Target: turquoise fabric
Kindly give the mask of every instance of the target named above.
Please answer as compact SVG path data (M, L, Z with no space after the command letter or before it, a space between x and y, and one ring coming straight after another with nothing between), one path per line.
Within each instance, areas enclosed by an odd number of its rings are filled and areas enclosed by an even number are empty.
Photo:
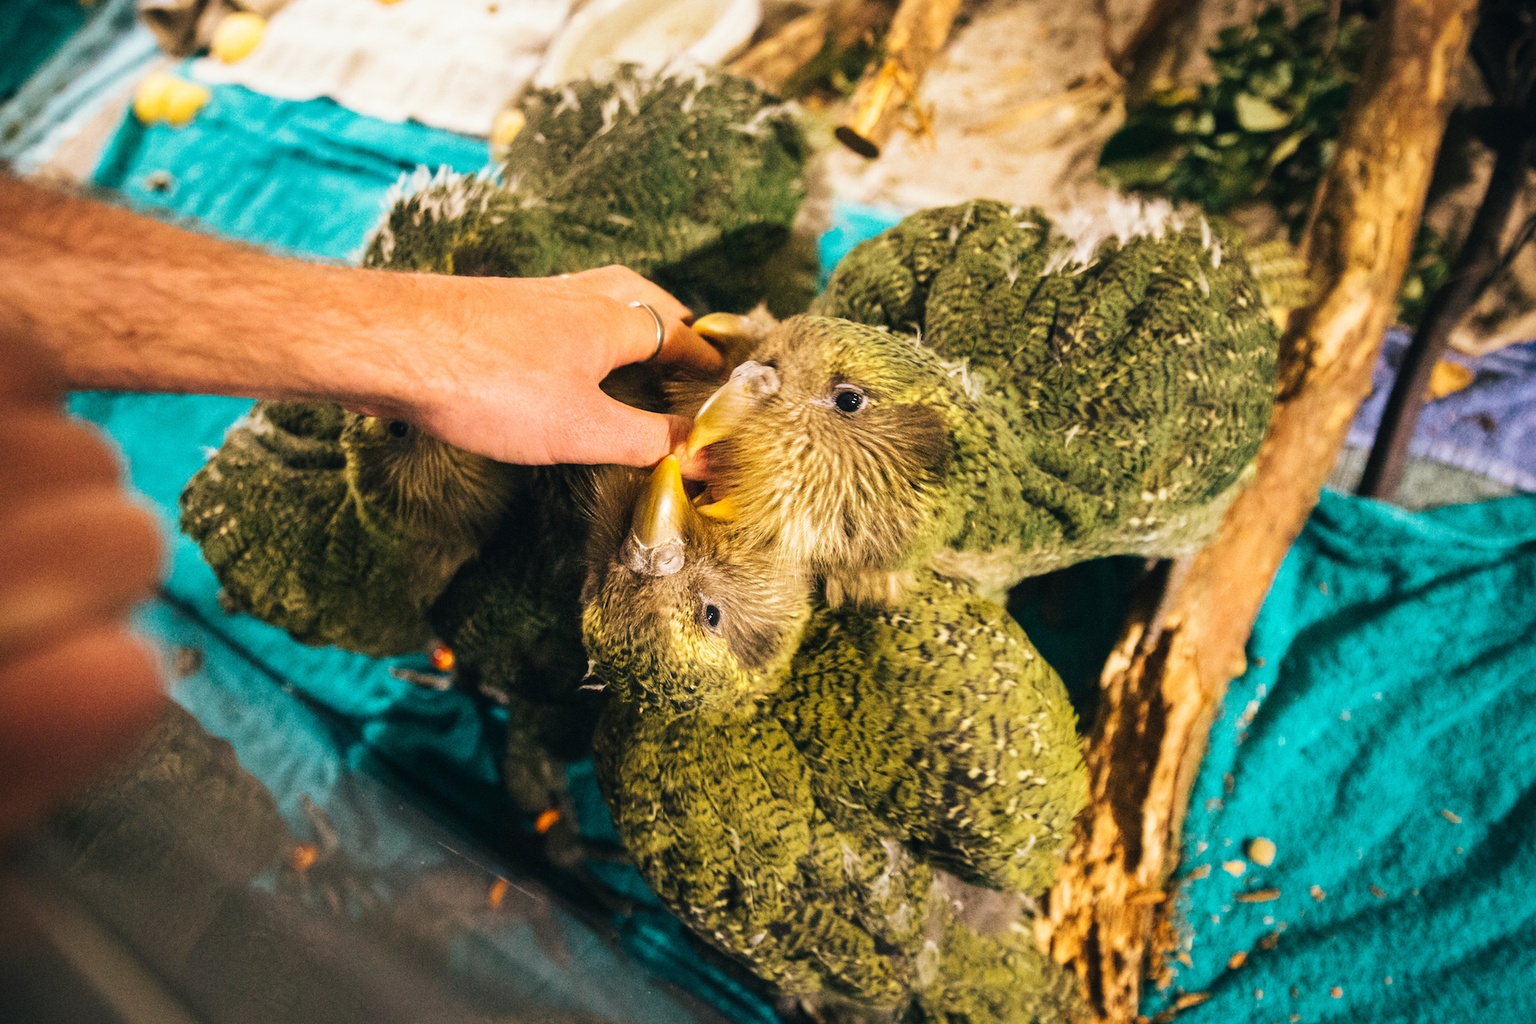
M369 230L382 213L387 188L420 165L474 172L489 164L486 140L453 134L413 122L394 124L359 115L327 99L298 102L279 100L236 86L213 86L211 100L188 126L146 125L129 115L105 150L94 177L94 184L117 191L137 203L188 218L229 237L312 258L356 260Z
M1143 1011L1154 1014L1181 990L1213 995L1178 1018L1191 1024L1284 1021L1525 1023L1536 1016L1536 722L1536 496L1521 496L1412 514L1372 501L1326 493L1273 584L1249 646L1250 670L1230 686L1191 798L1181 873L1186 880L1181 901L1190 925L1189 968L1177 964L1176 988L1148 999ZM1262 835L1279 851L1270 869L1250 862L1239 878L1222 869ZM1272 902L1237 902L1238 893L1279 889ZM1247 963L1228 970L1229 958L1242 951Z
M9 97L90 17L93 8L77 0L5 0L0 6L0 61L0 102Z

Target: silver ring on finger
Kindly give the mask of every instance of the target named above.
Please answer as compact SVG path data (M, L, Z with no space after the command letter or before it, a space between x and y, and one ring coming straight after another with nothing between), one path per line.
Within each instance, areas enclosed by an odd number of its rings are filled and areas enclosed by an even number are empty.
M627 304L631 308L642 308L649 313L655 323L656 338L655 347L652 353L644 362L652 362L660 355L665 339L665 328L663 320L659 313L649 304L639 301L633 301Z

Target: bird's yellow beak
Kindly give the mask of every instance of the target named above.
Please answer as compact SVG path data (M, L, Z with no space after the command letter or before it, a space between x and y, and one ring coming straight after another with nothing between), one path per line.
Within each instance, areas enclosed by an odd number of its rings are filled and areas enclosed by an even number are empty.
M685 490L678 460L671 454L662 460L653 471L646 489L640 495L633 512L626 561L635 571L654 576L670 575L682 569L685 553L685 536L689 522L696 513Z
M771 367L749 360L736 367L728 381L709 397L698 412L684 449L686 456L691 459L707 446L729 436L755 411L762 400L779 389L777 372Z
M757 340L757 334L752 325L752 321L748 317L727 313L711 313L698 318L691 325L694 331L714 344L728 351L738 346L748 346Z

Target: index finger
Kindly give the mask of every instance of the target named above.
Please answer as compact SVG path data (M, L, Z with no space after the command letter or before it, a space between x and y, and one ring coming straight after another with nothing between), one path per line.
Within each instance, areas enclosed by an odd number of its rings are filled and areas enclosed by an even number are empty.
M685 324L674 322L669 325L664 343L655 358L658 363L685 366L708 372L716 371L722 368L724 361L720 351Z

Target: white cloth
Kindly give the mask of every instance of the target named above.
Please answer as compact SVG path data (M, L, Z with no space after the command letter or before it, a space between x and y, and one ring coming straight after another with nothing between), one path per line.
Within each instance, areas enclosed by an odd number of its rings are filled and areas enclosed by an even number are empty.
M235 83L272 96L294 100L328 96L356 112L391 121L413 120L462 133L487 135L497 110L522 90L537 69L548 44L569 17L572 0L402 0L391 5L374 0L292 0L270 20L265 36L248 58L229 66L207 57L194 63L193 75L206 83Z

